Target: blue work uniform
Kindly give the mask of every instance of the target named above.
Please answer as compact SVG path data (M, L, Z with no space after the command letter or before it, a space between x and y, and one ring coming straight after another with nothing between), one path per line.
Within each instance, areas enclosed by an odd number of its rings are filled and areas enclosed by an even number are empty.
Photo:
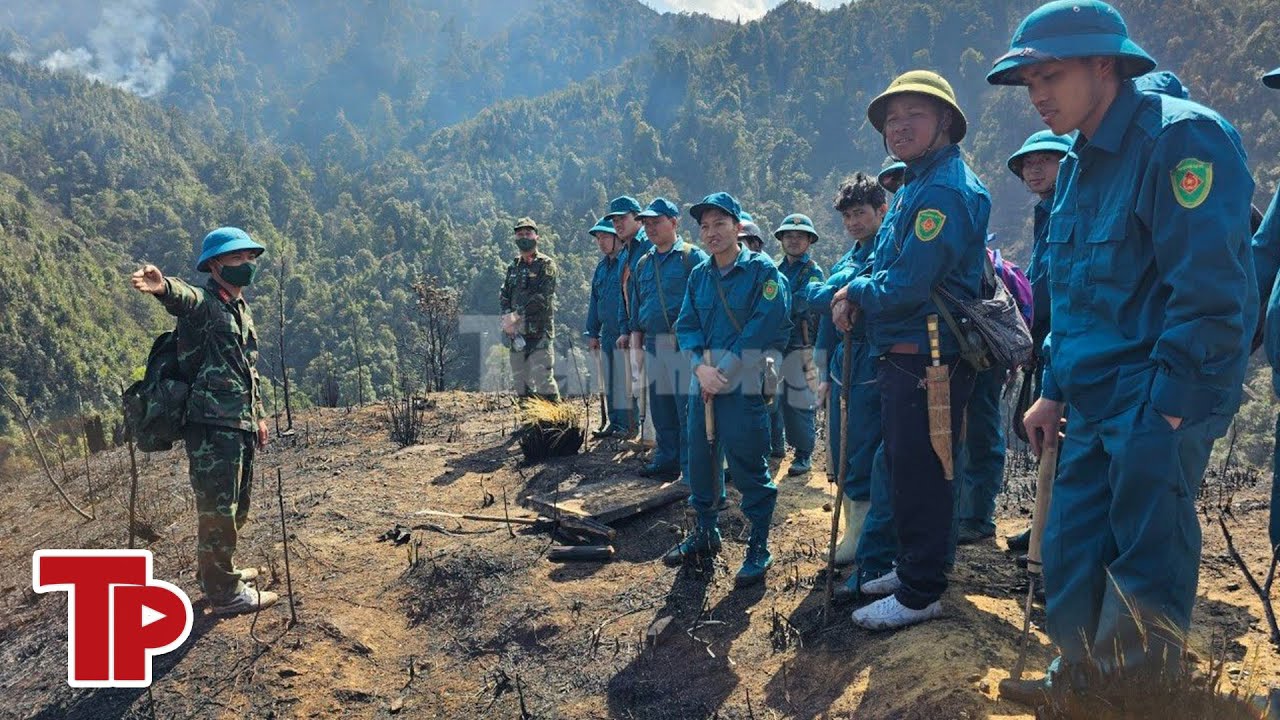
M632 299L635 293L634 276L635 269L641 259L654 245L648 240L645 232L642 228L633 239L621 252L619 257L622 262L621 279L621 287L623 295L623 301L619 304L618 313L618 327L621 335L626 335L639 330L635 326L637 305Z
M1258 286L1262 296L1267 298L1263 339L1265 354L1272 368L1273 390L1280 396L1280 295L1276 293L1275 280L1280 267L1280 188L1278 188L1252 241ZM1280 482L1276 482L1280 474L1280 415L1277 414L1275 435L1277 442L1273 455L1273 472L1269 535L1272 548L1280 543Z
M1215 112L1190 101L1137 91L1125 80L1092 138L1078 137L1061 165L1046 252L1053 320L1042 395L1067 404L1068 422L1043 543L1048 632L1068 663L1094 662L1112 672L1119 654L1127 671L1166 656L1175 664L1187 630L1197 585L1202 540L1195 501L1214 440L1222 436L1238 405L1259 304L1248 222L1253 184L1237 132ZM1176 431L1161 415L1183 418ZM1145 631L1132 618L1137 611Z
M853 278L847 286L847 297L865 314L870 351L878 356L877 380L880 393L885 455L892 489L894 523L899 544L897 575L903 587L894 594L903 606L921 610L939 599L947 586L946 568L953 525L955 490L930 444L927 399L923 379L930 360L926 317L939 312L930 295L937 286L945 287L956 299L978 298L984 266L990 198L984 185L962 159L958 146L948 145L908 163L901 188L877 236L871 273ZM972 367L958 360L959 344L945 322L939 322L942 361L951 368L952 449L958 448L964 411L975 380Z
M816 433L815 418L817 402L816 396L807 379L807 366L812 360L812 350L818 329L818 316L810 299L821 287L825 277L822 269L807 253L796 261L784 255L774 262L787 279L791 288L791 313L792 331L780 367L781 380L770 417L771 443L772 453L777 456L785 452L785 444L790 443L795 449L795 460L800 461L807 460L813 453Z
M598 379L606 394L610 428L631 429L630 402L625 396L625 382L620 354L614 346L619 335L618 320L621 298L620 287L622 262L616 253L613 257L603 256L593 272L584 338L600 340L604 378Z
M1032 288L1033 300L1033 323L1030 329L1034 346L1039 354L1043 341L1049 334L1051 311L1048 271L1046 256L1053 198L1045 198L1038 202L1033 211L1033 243L1031 255L1027 268L1027 276Z
M665 254L652 245L638 263L632 278L635 306L633 330L644 333L645 363L649 397L649 412L654 425L656 448L652 463L659 467L678 466L687 477L687 445L684 440L688 404L686 394L689 384L689 365L677 347L674 326L682 306L688 280L693 268L707 259L706 253L682 239L678 238Z
M848 423L848 449L844 493L852 501L870 501L853 561L860 572L850 575L849 582L855 586L863 579L879 576L891 571L898 551L893 521L891 490L882 441L881 399L876 380L878 358L871 351L866 339L865 319L860 313L852 330L851 379L847 412L840 413L844 355L843 336L831 320L830 307L834 294L854 277L869 271L873 257L873 238L849 250L832 268L832 275L811 300L815 307L823 309L814 355L819 361L819 380L828 384L828 452L834 469L838 464L842 423Z
M768 411L760 392L765 353L783 351L790 334L790 295L786 280L767 256L741 247L733 264L722 273L713 258L697 266L692 273L676 328L679 344L694 369L702 363L704 350L710 350L712 363L729 379L730 387L714 397L715 446L707 442L704 404L696 374L691 380L688 403L688 464L691 507L696 511L699 528L716 528L716 514L724 507L725 491L723 470L726 460L735 485L742 495L741 509L754 528L768 528L776 502L776 487L769 474L767 460L769 444Z

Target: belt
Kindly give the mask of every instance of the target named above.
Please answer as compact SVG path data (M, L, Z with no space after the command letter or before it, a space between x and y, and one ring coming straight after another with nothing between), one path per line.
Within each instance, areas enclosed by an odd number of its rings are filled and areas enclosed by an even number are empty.
M918 344L914 343L901 342L890 346L887 352L889 354L898 354L913 355L920 354Z

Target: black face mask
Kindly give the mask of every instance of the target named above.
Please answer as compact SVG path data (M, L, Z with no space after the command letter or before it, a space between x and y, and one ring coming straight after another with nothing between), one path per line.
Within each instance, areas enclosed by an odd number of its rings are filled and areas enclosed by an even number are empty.
M256 275L257 267L256 263L251 262L247 262L240 265L234 266L222 266L219 270L219 274L223 281L233 286L242 288L251 284Z
M517 236L515 240L517 246L521 252L529 252L535 249L536 245L536 240L537 239Z

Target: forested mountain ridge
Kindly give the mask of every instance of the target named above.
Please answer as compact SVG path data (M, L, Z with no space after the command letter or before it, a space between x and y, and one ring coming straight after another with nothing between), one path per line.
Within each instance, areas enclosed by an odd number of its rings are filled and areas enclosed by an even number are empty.
M791 210L810 213L824 237L815 254L827 265L846 245L829 201L842 175L881 167L885 150L865 119L865 105L896 73L916 67L937 69L953 82L970 122L965 151L994 195L992 229L1013 259L1025 261L1031 202L1003 161L1038 124L1021 90L988 87L983 76L1033 2L964 0L938 5L912 0L862 0L826 13L792 0L756 22L734 25L688 16L661 16L629 0L501 3L473 0L450 16L445 3L390 1L358 4L187 1L157 12L176 28L196 27L164 90L144 97L39 65L48 52L74 47L94 29L55 26L74 2L49 2L17 27L14 10L0 11L0 48L19 59L0 59L0 294L5 332L24 338L0 347L0 375L44 416L74 413L77 397L104 406L145 356L151 337L168 323L155 304L124 292L126 273L144 259L189 278L193 248L208 228L240 224L272 249L253 293L267 376L278 377L274 293L288 257L289 366L304 395L318 400L320 386L337 383L342 403L356 396L356 346L363 348L365 398L387 391L413 324L412 282L422 276L461 291L466 312L494 312L502 267L512 254L510 219L528 213L543 225L543 248L560 263L559 316L566 339L580 329L595 250L584 231L612 195L665 195L686 205L712 190L729 189L769 224ZM1119 0L1134 37L1201 100L1232 120L1246 142L1263 206L1280 178L1280 98L1256 82L1261 72L1280 63L1280 39L1270 3L1259 0L1178 3ZM438 75L453 57L460 76ZM445 48L448 38L465 38L464 50Z

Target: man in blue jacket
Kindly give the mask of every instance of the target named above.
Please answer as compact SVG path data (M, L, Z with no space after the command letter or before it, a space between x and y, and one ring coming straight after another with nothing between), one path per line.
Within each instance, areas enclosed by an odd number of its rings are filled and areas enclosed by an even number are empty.
M1031 332L1038 359L1042 343L1049 332L1050 305L1048 276L1045 257L1051 212L1059 165L1062 159L1070 149L1073 140L1070 136L1054 134L1052 130L1041 130L1030 135L1018 150L1007 159L1007 167L1038 200L1033 210L1033 242L1027 274L1032 287L1033 301L1033 315ZM1030 529L1008 538L1009 550L1024 553L1028 550ZM1023 382L1031 382L1038 387L1040 370L1038 360L1035 367L1030 368L1024 373Z
M625 382L622 376L623 368L615 347L618 336L618 309L621 299L620 289L621 263L618 257L621 247L611 218L605 217L600 219L588 232L596 241L601 256L592 277L588 310L584 335L592 352L602 353L603 376L599 381L606 394L609 418L607 426L595 435L599 437L615 435L628 436L631 427L630 402L625 396Z
M1120 13L1100 0L1051 1L1032 12L1016 30L1008 53L997 60L987 80L994 85L1024 85L1037 112L1055 134L1079 133L1060 168L1046 252L1053 319L1041 396L1023 420L1035 452L1057 437L1065 408L1070 408L1043 546L1047 629L1062 654L1049 675L1053 688L1084 688L1095 672L1136 677L1179 671L1197 585L1202 540L1195 502L1214 440L1223 435L1238 406L1259 299L1247 224L1253 187L1238 133L1216 112L1189 101L1136 89L1131 79L1152 70L1156 62L1130 38Z
M1273 369L1273 389L1280 395L1280 298L1275 289L1275 280L1280 263L1280 187L1276 192L1252 241L1259 289L1262 295L1268 298L1264 334L1265 353ZM1273 548L1280 544L1280 483L1276 479L1280 474L1280 414L1276 422L1276 449L1274 453L1272 490L1269 529L1270 544ZM1280 89L1280 67L1263 76L1262 81L1269 88Z
M940 617L953 520L954 490L932 448L924 378L931 363L927 319L941 311L932 298L940 287L961 301L979 297L991 200L985 187L963 160L958 146L968 127L949 83L936 73L918 70L899 75L868 107L868 117L890 152L906 163L903 184L877 237L872 272L855 278L833 298L832 319L843 332L851 328L851 309L865 315L871 351L880 357L877 374L884 430L884 450L892 487L894 520L899 542L897 570L862 587L869 593L890 595L853 613L854 624L871 629L893 629ZM975 377L973 368L959 359L960 344L945 323L940 323L941 361L950 368L952 448L958 447L961 424Z
M875 240L888 211L885 190L876 179L858 171L843 183L833 203L854 246L832 267L832 275L811 300L815 308L822 312L815 353L819 368L819 394L828 400L828 432L831 482L837 481L842 423L848 423L848 453L842 512L845 530L836 548L835 562L839 566L855 563L856 567L836 596L841 599L859 597L861 585L891 572L898 551L893 526L891 489L883 452L880 395L876 385L877 356L873 354L867 340L865 319L857 321L852 328L851 380L847 410L841 414L840 403L844 353L843 333L835 328L829 312L832 296L857 276L870 271Z
M796 451L787 473L793 477L810 472L816 432L816 370L813 366L813 350L818 330L817 315L809 300L821 287L825 277L822 268L810 257L809 248L820 239L809 216L797 213L786 217L773 235L785 250L774 262L790 283L792 333L780 366L780 382L771 413L771 457L784 457L788 442Z
M648 385L649 411L655 430L656 448L653 460L640 471L641 476L673 479L686 471L687 445L684 439L687 405L687 392L690 380L687 360L679 354L674 325L681 309L689 277L694 267L707 259L707 254L677 235L679 211L674 203L660 197L653 200L645 211L639 214L648 238L653 244L637 264L633 276L634 299L631 328L642 336Z
M638 216L642 209L638 201L630 196L620 196L611 200L605 217L612 221L621 245L619 256L620 265L619 290L621 297L617 310L617 319L619 334L614 346L625 353L621 372L629 372L628 356L633 346L632 329L630 323L632 300L634 289L631 277L636 265L652 245L647 239ZM639 420L637 409L628 398L629 417ZM634 338L638 341L634 345L637 355L642 344L643 338ZM639 432L640 428L629 428L632 433Z
M716 517L726 501L723 471L726 460L736 488L741 492L741 509L750 524L747 553L735 579L738 586L759 583L773 562L767 539L778 492L768 472L767 455L769 446L768 411L761 394L761 375L766 354L783 350L791 333L787 280L767 257L739 245L740 208L733 196L720 191L706 197L688 211L699 224L702 242L712 258L694 268L676 327L679 344L695 372L689 395L688 425L690 504L696 514L696 529L663 558L669 566L716 554L722 545ZM714 443L708 443L704 403L710 403L714 419Z

